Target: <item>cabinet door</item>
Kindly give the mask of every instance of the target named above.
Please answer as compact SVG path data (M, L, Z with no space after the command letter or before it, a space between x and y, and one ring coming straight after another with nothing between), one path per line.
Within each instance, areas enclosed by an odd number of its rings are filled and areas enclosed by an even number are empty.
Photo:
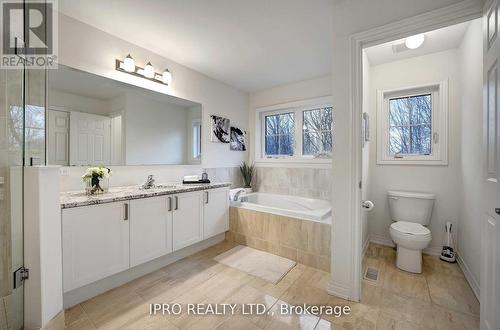
M64 293L114 274L129 268L129 236L128 203L124 202L113 203L67 209L62 210L63 268L63 279Z
M204 198L204 214L203 218L204 224L204 239L223 233L229 229L229 217L228 188L222 188L220 189L208 190L203 192Z
M171 197L163 197L139 199L130 201L130 266L132 267L162 256L172 252L172 212L168 211L172 208Z
M202 240L203 236L202 231L203 231L202 222L202 194L199 192L192 192L188 193L184 193L174 196L173 227L173 247L174 251L193 244Z

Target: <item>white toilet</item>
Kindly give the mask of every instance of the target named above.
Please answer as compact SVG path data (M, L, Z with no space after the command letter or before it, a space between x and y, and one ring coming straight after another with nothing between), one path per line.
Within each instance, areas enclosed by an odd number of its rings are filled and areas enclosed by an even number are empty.
M414 273L422 273L422 250L426 248L430 242L432 237L430 231L427 227L430 222L435 195L430 193L426 193L402 191L388 191L389 206L391 217L393 222L390 227L390 236L397 246L397 255L396 266L402 270Z

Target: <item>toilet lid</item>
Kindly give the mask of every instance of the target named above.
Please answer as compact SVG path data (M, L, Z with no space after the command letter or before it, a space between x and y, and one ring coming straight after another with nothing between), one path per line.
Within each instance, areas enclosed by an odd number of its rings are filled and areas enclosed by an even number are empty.
M422 225L417 223L406 222L402 221L398 221L391 224L391 228L400 232L408 234L417 235L426 235L430 234L430 230Z

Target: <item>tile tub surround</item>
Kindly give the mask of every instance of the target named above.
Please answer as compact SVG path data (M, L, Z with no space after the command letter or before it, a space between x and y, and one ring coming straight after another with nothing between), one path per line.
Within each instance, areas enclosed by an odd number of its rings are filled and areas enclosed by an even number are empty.
M174 194L211 189L231 186L231 183L225 182L220 183L200 184L187 185L177 184L170 184L176 186L171 188L168 187L162 188L140 189L140 186L135 185L122 187L110 188L108 193L89 196L83 191L63 192L60 200L62 209L83 206L107 203L158 196Z
M330 224L298 219L250 210L244 208L230 207L230 230L225 234L228 241L258 249L284 257L288 258L302 264L326 271L330 271L330 234L331 228Z
M205 168L210 180L217 182L232 182L231 188L243 187L244 185L243 178L240 171L239 167L222 167L218 168Z
M332 182L331 168L294 168L272 167L257 167L253 184L254 191L273 193L311 198L316 198L326 200L331 200Z

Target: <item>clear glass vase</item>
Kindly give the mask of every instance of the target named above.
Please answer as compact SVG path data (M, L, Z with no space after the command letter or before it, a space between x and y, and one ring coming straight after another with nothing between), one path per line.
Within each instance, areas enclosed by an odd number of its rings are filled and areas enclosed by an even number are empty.
M109 190L109 178L104 178L94 177L90 180L86 180L86 186L85 190L87 195L95 195L107 193Z

